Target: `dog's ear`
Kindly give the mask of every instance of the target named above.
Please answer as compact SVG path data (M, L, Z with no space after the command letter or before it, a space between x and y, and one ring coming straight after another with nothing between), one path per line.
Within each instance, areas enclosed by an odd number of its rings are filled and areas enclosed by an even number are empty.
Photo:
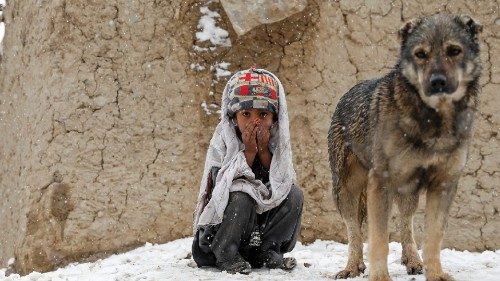
M408 37L414 30L422 21L422 19L420 18L415 18L417 19L413 19L405 23L400 29L398 33L398 37L402 45L404 43Z
M475 40L477 40L477 35L482 32L483 28L483 26L478 22L467 15L461 15L457 17L458 20L463 26L471 35L471 37Z

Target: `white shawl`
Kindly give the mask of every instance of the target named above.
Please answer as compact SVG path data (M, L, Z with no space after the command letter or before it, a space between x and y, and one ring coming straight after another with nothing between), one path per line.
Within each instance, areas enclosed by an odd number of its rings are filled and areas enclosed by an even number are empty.
M215 130L208 149L195 212L193 225L194 233L201 226L216 225L221 223L225 209L228 203L229 193L235 191L241 191L250 195L256 201L256 212L260 214L278 206L287 196L291 188L292 184L296 182L296 175L293 167L289 128L289 122L284 89L280 81L274 74L262 69L256 70L271 75L277 82L279 90L278 105L278 122L271 131L271 138L269 144L270 150L273 154L269 172L270 188L266 187L260 180L256 180L254 174L246 161L244 154L244 144L237 138L235 127L227 113L229 101L229 88L226 84L222 98L221 119ZM206 191L208 176L212 167L220 167L212 193L211 198L207 205L203 208L203 203L206 196ZM239 73L235 73L229 81L237 77Z

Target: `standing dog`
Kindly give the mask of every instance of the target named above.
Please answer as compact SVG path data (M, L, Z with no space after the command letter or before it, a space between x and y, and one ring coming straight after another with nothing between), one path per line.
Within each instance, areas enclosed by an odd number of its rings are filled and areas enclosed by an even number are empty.
M336 278L356 277L367 268L363 261L361 226L366 214L368 219L369 280L390 280L387 264L388 246L388 220L393 200L397 203L401 216L402 263L406 265L408 274L421 274L425 266L426 280L453 280L451 276L443 272L440 260L440 248L450 206L456 193L458 178L466 162L473 118L478 105L479 79L481 69L478 36L483 27L468 16L455 16L440 14L410 21L399 30L401 45L399 61L391 72L379 79L364 81L356 85L341 98L334 113L328 135L329 157L332 173L334 199L346 225L349 243L349 256L346 268L337 274ZM423 249L423 263L419 256L413 236L413 215L417 208L420 190L426 190L425 225L425 239Z

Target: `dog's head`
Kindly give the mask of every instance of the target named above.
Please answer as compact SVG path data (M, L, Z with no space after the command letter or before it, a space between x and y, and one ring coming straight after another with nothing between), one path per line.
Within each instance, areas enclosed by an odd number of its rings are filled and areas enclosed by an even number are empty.
M465 15L457 16L438 14L432 16L412 20L403 25L399 32L401 42L400 61L399 66L402 73L418 91L421 98L428 106L438 109L442 103L448 103L462 99L466 93L469 82L478 80L481 70L478 35L482 30L482 26L470 17Z

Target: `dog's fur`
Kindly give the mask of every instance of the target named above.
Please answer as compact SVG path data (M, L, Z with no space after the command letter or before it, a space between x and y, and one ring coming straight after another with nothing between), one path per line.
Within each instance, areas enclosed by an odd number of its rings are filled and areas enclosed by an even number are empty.
M442 271L440 260L440 248L450 206L456 193L457 181L466 161L470 139L473 116L478 104L479 80L481 70L478 36L482 29L481 25L468 16L455 16L440 14L410 21L401 28L399 34L401 45L399 61L392 71L380 79L364 81L355 86L341 98L334 113L328 135L329 157L332 173L334 199L346 225L349 243L349 256L346 268L337 274L336 278L356 277L364 271L361 226L366 214L368 221L369 265L369 280L390 280L387 265L388 243L388 220L393 200L397 203L401 216L402 263L406 265L408 274L421 274L424 267L427 280L453 280L450 276ZM413 214L417 208L419 192L426 190L425 226L426 230L423 251L423 264L413 237Z

